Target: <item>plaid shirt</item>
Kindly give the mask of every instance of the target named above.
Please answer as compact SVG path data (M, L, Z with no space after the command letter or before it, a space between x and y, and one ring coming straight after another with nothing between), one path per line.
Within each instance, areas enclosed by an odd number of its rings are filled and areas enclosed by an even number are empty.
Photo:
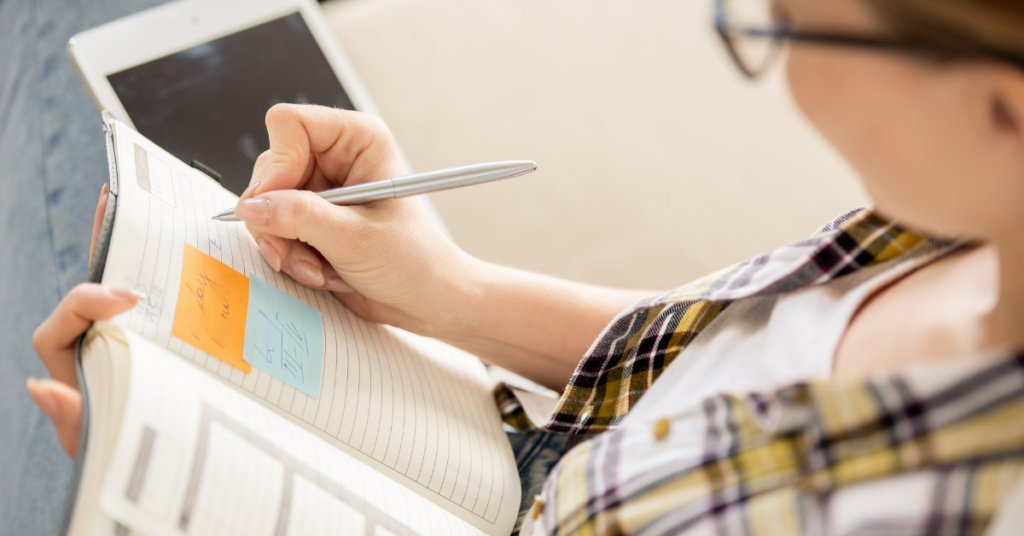
M666 417L643 432L617 426L675 357L732 302L746 298L786 293L825 283L874 264L916 252L956 246L947 241L928 238L891 223L868 209L845 214L809 240L786 246L630 308L612 322L577 367L550 420L538 428L547 432L591 437L564 455L547 479L534 510L543 534L860 534L982 534L1004 492L1013 484L1024 463L1024 357L950 368L933 366L887 378L862 381L832 380L798 384L774 392L715 396L696 408L666 408ZM521 431L534 428L509 390L499 386L495 394L507 423ZM872 503L898 489L903 491L887 503L899 506L888 510Z

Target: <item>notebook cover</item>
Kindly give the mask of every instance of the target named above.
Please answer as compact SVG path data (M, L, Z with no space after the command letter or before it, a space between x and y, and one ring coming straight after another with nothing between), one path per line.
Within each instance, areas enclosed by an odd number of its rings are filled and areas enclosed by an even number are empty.
M116 155L113 137L113 118L108 112L104 112L103 117L108 159L109 177L109 194L101 225L88 270L88 282L99 283L102 278L112 233L117 204L118 181ZM76 342L75 361L75 368L82 399L82 419L74 469L70 481L64 507L59 534L66 536L69 531L82 475L89 431L89 398L81 361L81 349L84 339L84 333Z

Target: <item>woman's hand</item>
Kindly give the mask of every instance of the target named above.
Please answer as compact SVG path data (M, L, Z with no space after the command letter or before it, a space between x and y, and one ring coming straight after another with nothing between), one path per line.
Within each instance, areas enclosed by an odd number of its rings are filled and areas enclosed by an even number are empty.
M429 219L417 199L388 200L360 206L335 206L312 192L391 178L406 174L389 131L380 120L366 114L308 105L277 105L265 116L271 148L258 159L249 187L235 209L259 245L263 257L276 270L286 272L302 285L330 290L351 310L372 321L392 324L418 333L440 336L439 329L458 330L458 304L452 289L472 264L471 259L444 237Z
M277 105L266 116L271 148L259 158L249 187L235 208L258 243L263 256L274 269L285 271L303 285L331 290L347 307L367 320L394 325L417 333L445 340L486 360L555 389L562 389L581 357L604 326L623 308L655 292L623 291L573 283L488 264L466 255L436 229L416 199L387 200L360 206L334 206L312 192L405 175L390 134L382 122L366 114L313 106Z
M108 319L133 307L142 296L127 289L113 289L89 283L78 285L66 295L48 319L38 327L33 336L33 344L52 379L35 380L30 378L27 382L28 390L39 407L53 422L60 443L69 456L75 457L81 421L81 398L78 388L74 364L75 343L79 336L87 330L94 321ZM103 186L96 213L90 250L90 259L96 241L108 197L107 187Z

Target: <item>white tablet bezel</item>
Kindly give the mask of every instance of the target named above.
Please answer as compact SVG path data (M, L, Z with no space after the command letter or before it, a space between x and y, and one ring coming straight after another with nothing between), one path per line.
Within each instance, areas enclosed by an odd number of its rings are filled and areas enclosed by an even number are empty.
M107 111L126 124L136 128L109 82L107 76L282 17L296 12L300 14L356 110L381 116L349 60L338 45L317 3L313 0L178 0L103 25L75 35L68 43L69 58L98 110ZM451 237L446 226L427 196L421 196L422 203L432 221L446 236ZM399 157L410 173L413 169L399 148Z
M356 109L380 116L351 64L335 41L318 5L312 0L179 0L123 18L75 35L68 44L69 57L98 109L108 110L118 119L135 127L109 82L107 76L282 17L296 12L300 14Z

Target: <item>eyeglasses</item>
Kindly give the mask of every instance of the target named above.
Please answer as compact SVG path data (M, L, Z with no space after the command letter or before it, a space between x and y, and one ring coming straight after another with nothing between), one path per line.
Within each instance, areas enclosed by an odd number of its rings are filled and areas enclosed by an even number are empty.
M715 19L716 29L723 40L729 53L741 71L749 78L756 78L763 74L779 56L785 44L791 42L901 52L930 56L939 59L948 59L966 55L986 57L1006 62L1024 68L1024 57L999 51L975 51L970 53L945 49L932 45L904 40L851 35L796 31L791 28L786 13L780 11L772 0L716 0Z

